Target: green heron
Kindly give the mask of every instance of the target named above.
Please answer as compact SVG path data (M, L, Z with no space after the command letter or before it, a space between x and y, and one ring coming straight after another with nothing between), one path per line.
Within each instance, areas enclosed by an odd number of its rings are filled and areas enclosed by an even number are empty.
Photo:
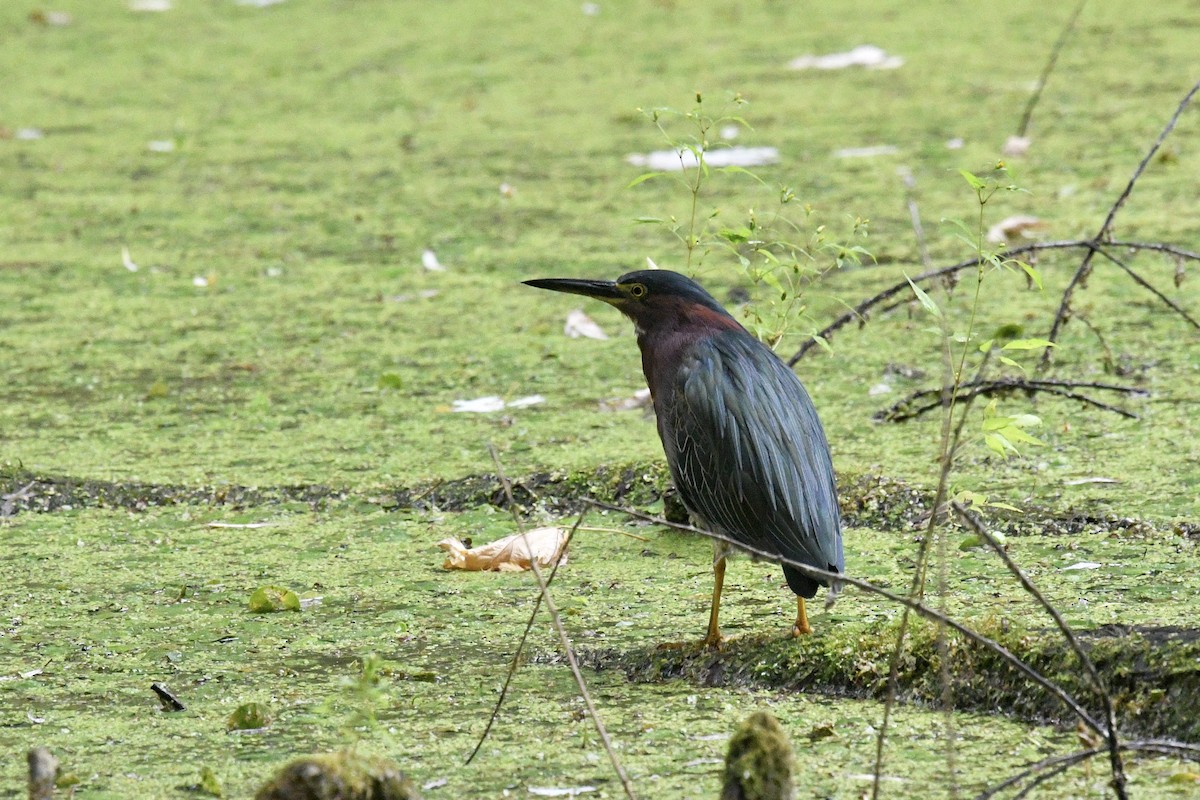
M751 548L832 572L843 572L844 560L835 479L826 437L811 399L794 372L741 325L699 284L680 274L662 269L631 272L615 280L545 279L525 281L532 287L593 297L613 305L633 321L662 442L674 483L686 507L702 526ZM791 635L810 634L804 599L814 597L819 586L831 584L785 564L782 568L790 589L797 595L797 616ZM713 566L715 582L705 644L716 647L721 641L718 618L728 545L716 540Z

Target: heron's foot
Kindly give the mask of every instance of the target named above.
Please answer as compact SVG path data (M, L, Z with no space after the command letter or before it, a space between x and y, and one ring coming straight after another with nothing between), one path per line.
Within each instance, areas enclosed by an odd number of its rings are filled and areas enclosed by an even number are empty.
M791 630L791 635L793 639L803 635L809 635L813 632L807 618L805 602L802 597L797 597L797 616Z

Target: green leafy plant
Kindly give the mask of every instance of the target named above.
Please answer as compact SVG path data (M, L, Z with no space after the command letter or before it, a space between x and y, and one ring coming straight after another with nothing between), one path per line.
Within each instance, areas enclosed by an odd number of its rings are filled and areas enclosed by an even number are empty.
M981 382L990 369L1026 371L1018 359L1023 352L1042 349L1053 344L1043 339L1020 338L1021 326L1014 324L1000 325L989 338L979 342L980 310L986 280L995 273L1019 273L1026 278L1028 285L1042 289L1041 274L1027 262L1008 257L987 244L985 221L988 204L998 193L1023 191L1012 181L1007 166L1001 161L984 177L964 169L959 172L975 194L977 210L973 226L957 219L948 221L958 229L956 235L977 254L975 280L963 330L956 327L952 317L924 290L909 278L909 284L919 304L936 322L929 330L940 338L943 363L943 411L939 452L940 473L937 506L944 504L954 461L963 443L971 403L977 395L964 391L969 384ZM966 440L979 442L995 455L1005 458L1020 454L1022 446L1043 444L1030 431L1042 425L1039 416L1028 412L1010 413L1000 411L998 399L993 398L983 410L978 426ZM982 494L970 492L973 502L996 506ZM968 496L958 492L956 500ZM1001 286L996 292L1004 292L1008 289Z
M814 206L800 202L794 189L784 184L773 186L745 166L736 163L713 167L713 152L730 148L730 131L752 130L748 122L735 112L748 102L739 94L733 95L725 109L712 114L707 110L702 93L696 93L694 106L686 112L667 107L644 110L679 159L679 169L644 172L631 182L630 188L657 179L674 180L686 194L686 212L676 215L638 217L635 222L662 226L684 247L684 271L693 272L716 262L735 265L754 285L765 288L764 299L745 305L744 315L747 328L773 348L799 324L815 336L816 321L807 314L806 292L828 272L870 258L869 252L857 242L868 236L868 221L857 216L840 235L834 235L825 224L816 223ZM717 191L711 186L717 175L744 175L769 192L765 211L751 207L742 212L731 212L711 203ZM817 337L819 344L829 347L825 340Z

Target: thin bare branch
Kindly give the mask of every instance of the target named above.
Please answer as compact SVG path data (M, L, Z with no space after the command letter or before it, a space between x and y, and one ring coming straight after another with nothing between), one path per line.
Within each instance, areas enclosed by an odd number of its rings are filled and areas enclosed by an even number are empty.
M631 780L621 764L603 721L597 711L579 667L573 647L555 603L548 589L549 584L538 565L536 558L530 558L530 567L539 585L540 597L544 602L554 628L557 632L569 666L587 710L604 748L629 800L637 800ZM510 506L515 509L511 483L503 472L496 449L489 443L489 449ZM576 529L585 515L581 512ZM523 538L526 532L522 526L521 531Z
M1047 393L1079 401L1130 419L1138 419L1137 415L1124 409L1108 404L1072 390L1086 388L1117 392L1132 396L1143 396L1149 394L1145 389L1086 381L1081 382L1046 379L1003 378L994 380L978 380L961 385L959 393L959 399L972 399L982 396L1001 395L1019 391L1030 393ZM877 421L903 422L917 417L942 406L941 396L943 390L939 388L915 391L886 409L878 412L872 417ZM914 408L915 402L927 400Z
M1108 241L1114 219L1130 196L1135 185L1162 144L1174 128L1182 114L1200 89L1199 80L1183 98L1170 119L1138 166L1121 194L1111 208L1095 237L1091 240L1089 249L1083 260L1065 289L1047 339L1052 342L1057 342L1067 318L1071 300L1075 289L1089 274L1097 245ZM1044 350L1037 369L1042 371L1049 366L1052 359L1052 348L1048 347Z
M486 726L465 764L471 764L490 734L508 694L512 681L520 664L520 660L537 615L540 610L544 594L539 592L520 639L516 650L510 662L503 686L494 706ZM546 580L547 590L553 582L559 568L568 551L575 532L579 529L585 515L581 513L568 533L563 547ZM515 508L510 496L509 501L511 507Z
M732 545L735 549L770 563L787 565L811 578L844 585L850 585L884 598L911 610L924 618L944 624L968 639L990 650L1023 675L1057 698L1086 726L1102 736L1106 736L1106 728L1099 722L1073 697L1061 687L1031 667L998 642L937 611L921 602L887 590L862 579L813 567L807 564L758 549L724 535L668 520L589 498L583 498L590 505L624 514L675 529L693 532Z
M1108 748L1102 747L1090 749L1047 758L1028 766L1002 782L991 787L977 795L974 800L990 800L1001 792L1047 771L1051 773L1050 777L1061 773L1065 769L1106 752ZM1169 740L1139 740L1120 743L1121 752L1157 753L1200 762L1200 746ZM1028 793L1028 786L1022 791ZM1038 779L1039 784L1045 779Z
M827 340L844 327L854 322L864 322L877 306L911 290L907 279L893 284L875 295L862 301L840 315L814 336ZM1045 251L1086 249L1090 252L1098 247L1096 240L1058 240L1031 243L1004 251L1003 255L1008 258L1017 258ZM1113 240L1105 243L1111 248L1120 248L1136 251L1144 250L1164 253L1189 260L1200 261L1200 253L1165 243ZM948 266L929 270L912 277L912 282L920 285L979 265L980 259L975 257ZM789 366L793 366L818 344L814 338L810 338L803 343L795 354L788 359ZM905 300L888 306L884 310L905 304Z
M1048 60L1039 77L1034 90L1025 107L1016 135L1020 137L1025 137L1035 108L1040 99L1045 86L1055 66L1059 56L1067 40L1074 29L1087 0L1081 0L1068 19L1051 49Z
M927 271L933 268L926 241L916 198L916 181L911 171L907 167L903 167L898 171L905 188L905 199L911 223L922 264Z
M1200 323L1184 309L1151 284L1123 261L1114 256L1104 248L1098 248L1098 253L1122 269L1138 284L1152 293L1161 301L1189 322L1194 327L1200 330Z
M1115 711L1110 694L1101 675L1070 627L1060 613L1040 591L1027 575L1015 562L976 516L960 503L954 501L951 506L962 520L991 547L1022 586L1025 591L1035 598L1051 617L1080 662L1092 683L1100 699L1108 730L1106 740L1113 780L1112 784L1118 798L1126 798L1126 778L1123 762L1121 758Z

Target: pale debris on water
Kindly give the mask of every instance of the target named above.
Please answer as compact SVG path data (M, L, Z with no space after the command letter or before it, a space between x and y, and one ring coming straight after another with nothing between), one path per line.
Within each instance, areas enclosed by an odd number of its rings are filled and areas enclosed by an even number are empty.
M428 271L432 271L441 272L445 271L445 267L440 262L435 252L431 249L425 249L422 254L422 266Z
M238 5L246 6L250 6L258 8L263 8L278 4L285 2L285 0L236 0Z
M14 132L14 138L18 140L29 141L33 141L42 139L46 136L40 128L20 128Z
M73 17L67 12L49 10L45 11L38 10L30 13L29 17L30 21L50 26L61 27L70 26L73 22Z
M1099 569L1102 565L1102 564L1095 562L1082 561L1062 568L1062 571L1082 570Z
M121 250L122 262L123 266L130 272L136 272L139 270L139 266L132 259L128 247L122 246Z
M149 151L159 153L167 153L175 151L175 142L172 140L153 140L148 142L147 147Z
M1063 483L1064 486L1075 486L1093 484L1115 484L1121 482L1117 479L1096 476L1098 477L1090 477L1068 480Z
M529 794L542 797L576 797L582 794L589 793L597 791L596 787L592 786L566 787L539 787L529 786L528 789Z
M564 328L565 335L571 338L587 338L599 340L605 340L609 338L605 331L585 313L579 309L575 309L568 314Z
M407 294L393 295L386 298L388 301L399 303L409 302L415 299L430 299L439 295L439 290L433 289L418 290L415 294Z
M990 227L986 235L987 241L991 243L1003 243L1019 237L1026 238L1032 238L1032 232L1045 227L1045 223L1037 217L1026 215L1015 215L1006 218Z
M545 402L544 396L537 394L518 398L507 402L498 396L486 396L470 400L454 400L451 411L458 413L488 413L502 410L506 408L514 409L525 408Z
M773 164L779 162L779 150L774 147L748 147L737 146L705 152L704 156L707 166L717 168L734 166L741 167L759 166ZM696 168L699 162L696 155L689 149L654 151L644 154L631 154L626 157L627 163L657 171L679 171Z
M564 549L567 541L566 531L558 527L543 527L511 535L485 545L468 549L456 538L447 538L436 545L447 554L442 567L447 570L456 569L470 571L494 571L511 572L528 570L533 559L541 567L549 567L561 559L565 563Z
M1024 155L1029 149L1032 143L1031 137L1015 136L1009 136L1002 148L1002 153L1007 156L1015 156Z
M131 0L129 7L131 11L138 12L163 12L171 10L172 6L171 0Z
M821 55L807 54L796 58L789 62L789 67L798 70L816 69L821 70L834 70L860 66L870 69L890 70L898 68L904 64L903 58L896 56L890 56L882 49L873 45L860 45L848 51Z
M875 157L885 155L890 155L898 153L898 148L891 145L876 145L871 146L852 148L842 148L833 152L833 156L837 158L864 158Z

